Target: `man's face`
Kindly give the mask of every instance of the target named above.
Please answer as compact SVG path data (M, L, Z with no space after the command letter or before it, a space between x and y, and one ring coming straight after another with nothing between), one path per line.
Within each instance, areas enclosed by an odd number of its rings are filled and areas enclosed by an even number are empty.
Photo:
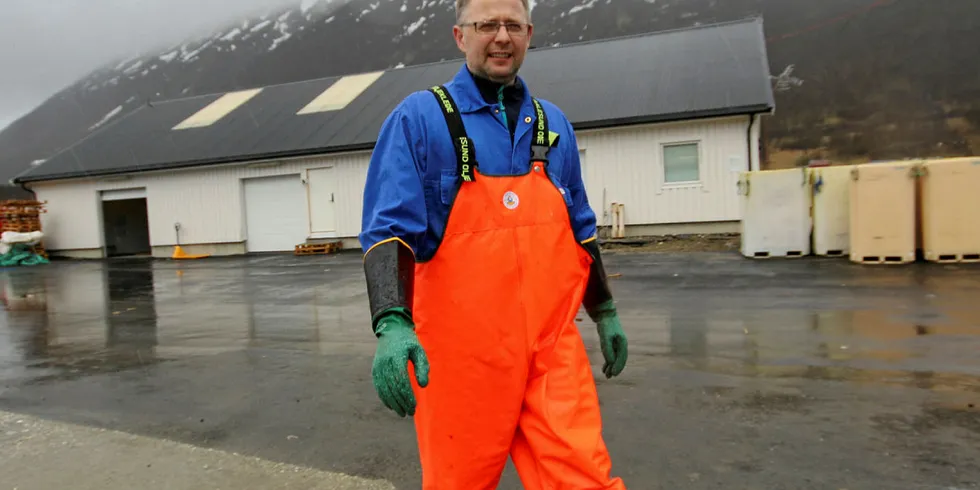
M459 24L453 30L458 47L465 54L468 67L473 73L497 82L512 83L525 57L533 29L528 23L528 15L521 0L472 0L465 10ZM495 32L485 27L480 24L488 21L496 21L500 23ZM508 32L507 23L514 23L522 25L517 32Z

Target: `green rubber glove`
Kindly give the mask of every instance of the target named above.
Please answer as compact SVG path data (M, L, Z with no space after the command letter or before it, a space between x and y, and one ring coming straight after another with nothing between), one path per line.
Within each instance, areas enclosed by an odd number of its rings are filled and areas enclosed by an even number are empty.
M373 384L384 405L402 417L415 414L416 402L409 378L407 364L410 359L415 369L416 379L421 388L428 385L429 364L425 353L414 331L414 324L403 314L394 312L383 315L379 320L375 331L378 338L378 342L372 369Z
M600 342L600 346L605 362L602 369L607 379L619 375L625 367L628 355L628 343L612 299L599 306L596 311L592 313L593 320L597 322L597 329Z

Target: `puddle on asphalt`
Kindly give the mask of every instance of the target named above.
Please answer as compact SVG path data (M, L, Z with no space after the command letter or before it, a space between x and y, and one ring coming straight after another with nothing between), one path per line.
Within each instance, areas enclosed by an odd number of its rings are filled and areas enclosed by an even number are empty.
M0 382L136 369L172 359L260 347L299 350L328 356L342 348L372 355L374 343L367 329L367 315L361 275L331 276L329 284L315 274L290 273L291 277L263 273L239 264L207 268L181 267L146 259L69 264L0 273L4 307L0 314ZM746 305L737 297L705 302L686 294L687 301L647 304L620 312L630 336L631 356L666 359L676 367L753 377L789 377L907 385L931 389L965 390L980 394L980 308L967 286L956 282L944 283L917 273L904 276L904 281L927 286L923 289L897 289L895 298L882 300L880 292L869 309L819 310L758 308Z
M637 345L637 353L668 360L675 367L716 373L765 378L802 378L903 385L931 389L948 389L980 393L980 308L962 304L931 305L927 308L907 305L893 309L820 311L735 309L729 305L724 312L712 313L709 308L680 308L660 315L628 315L623 321L634 329L641 323L650 329L631 337L631 347ZM657 305L655 311L671 310L671 306Z
M293 279L281 279L243 267L181 268L148 260L115 260L104 262L60 263L50 267L4 271L0 276L3 306L0 316L0 386L141 368L169 360L260 347L281 348L326 353L336 349L335 343L368 345L372 339L363 326L368 319L360 304L338 307L328 285L296 286ZM360 328L341 328L346 323L355 324Z

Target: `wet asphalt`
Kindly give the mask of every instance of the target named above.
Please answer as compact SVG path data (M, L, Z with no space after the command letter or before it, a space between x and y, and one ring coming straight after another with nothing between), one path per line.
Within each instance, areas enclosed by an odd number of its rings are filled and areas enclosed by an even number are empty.
M614 472L632 489L980 489L980 264L869 266L823 258L753 261L732 253L642 253L630 251L604 254L630 348L629 364L620 378L604 379L594 326L581 314L581 327L597 381ZM367 301L358 253L326 256L269 255L180 262L144 259L67 262L0 270L4 307L0 314L0 410L228 451L292 465L392 482L398 489L419 489L420 476L412 423L383 408L369 379L375 341L368 328ZM509 464L499 489L522 489Z

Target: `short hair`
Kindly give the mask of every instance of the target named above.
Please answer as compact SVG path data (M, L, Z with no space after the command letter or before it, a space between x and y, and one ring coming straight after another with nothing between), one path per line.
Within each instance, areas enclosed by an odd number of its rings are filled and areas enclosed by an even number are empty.
M456 17L456 21L458 24L461 20L464 9L468 6L471 0L455 0ZM529 0L521 0L521 2L526 11L529 22L531 18L531 10L529 4Z

